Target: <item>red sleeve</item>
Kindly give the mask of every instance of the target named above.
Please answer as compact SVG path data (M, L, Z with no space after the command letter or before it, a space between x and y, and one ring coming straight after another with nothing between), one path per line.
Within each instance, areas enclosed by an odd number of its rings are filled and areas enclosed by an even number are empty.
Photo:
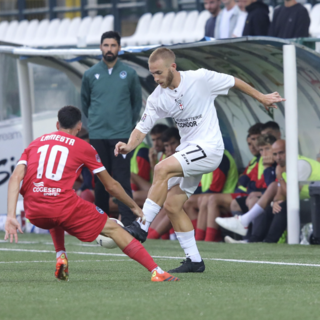
M226 180L226 176L222 170L218 167L213 173L213 179L211 184L209 188L210 191L216 193L221 193L223 189Z
M104 170L106 170L102 163L100 158L94 147L89 144L85 142L84 143L83 157L84 164L87 168L95 174L100 172Z

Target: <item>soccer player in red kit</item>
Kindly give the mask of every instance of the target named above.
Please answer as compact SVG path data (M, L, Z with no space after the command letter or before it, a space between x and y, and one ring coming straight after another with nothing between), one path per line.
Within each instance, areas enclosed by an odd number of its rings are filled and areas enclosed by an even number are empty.
M16 218L16 207L19 191L24 197L24 204L26 216L32 224L40 228L51 230L51 235L56 248L64 247L64 230L84 242L91 242L96 239L99 234L112 238L123 252L152 272L151 281L177 281L178 279L163 271L154 261L142 245L114 221L109 218L100 208L78 197L72 187L83 165L99 177L108 192L128 206L134 214L143 219L144 215L139 207L126 193L119 183L110 176L103 165L95 149L89 144L76 136L81 129L81 112L73 106L66 106L59 110L57 126L58 131L41 136L32 142L23 153L10 179L8 189L8 207L7 220L5 226L5 240L18 241L17 229L22 232L21 227ZM56 271L55 276L60 280L68 280L68 262L64 249L63 253L57 259ZM20 184L23 179L23 183L20 191Z

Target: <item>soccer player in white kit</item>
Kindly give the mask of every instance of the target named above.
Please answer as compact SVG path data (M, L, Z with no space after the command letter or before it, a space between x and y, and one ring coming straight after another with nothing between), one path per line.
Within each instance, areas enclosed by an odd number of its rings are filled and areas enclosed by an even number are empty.
M120 142L115 146L115 155L126 154L136 148L142 141L158 119L172 117L178 127L181 138L181 143L176 150L175 154L158 163L155 167L153 182L143 207L145 221L137 221L124 228L132 235L142 242L146 240L148 229L151 223L160 210L164 206L181 246L185 250L186 257L181 266L168 272L174 273L187 272L203 272L206 268L200 255L195 241L193 225L183 209L183 205L196 189L203 174L214 171L221 162L224 150L224 146L214 103L215 98L219 95L227 95L230 88L234 87L256 99L267 109L271 107L276 108L275 102L285 101L277 92L270 94L264 95L241 80L229 75L203 69L180 72L176 71L175 54L168 48L158 48L149 56L149 69L158 86L148 98L146 108L141 120L133 131L127 144Z

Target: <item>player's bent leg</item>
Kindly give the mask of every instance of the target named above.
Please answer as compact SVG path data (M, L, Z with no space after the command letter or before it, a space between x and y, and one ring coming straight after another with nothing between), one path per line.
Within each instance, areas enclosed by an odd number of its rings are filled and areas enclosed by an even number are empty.
M62 227L58 226L56 227L49 230L49 231L51 235L56 252L56 258L57 260L56 265L55 276L58 280L67 281L68 281L69 277L69 273L68 268L69 267L64 241L65 240L64 235L64 230Z
M114 221L108 219L101 233L103 235L112 238L122 251L132 259L136 261L146 268L148 271L152 272L152 276L151 280L156 282L167 281L178 281L179 279L170 275L169 273L165 272L157 265L149 254L143 246L127 232Z
M186 200L187 200L187 196L184 191L182 191L178 185L176 185L170 189L168 193L167 199L164 205L165 208L168 213L168 216L173 226L178 240L180 244L186 255L186 260L182 261L182 265L180 267L173 269L168 272L172 273L200 272L202 272L206 269L203 261L199 253L196 243L195 239L193 226L190 219L184 211L183 206Z
M172 156L158 163L155 167L154 172L153 183L149 191L148 195L148 199L149 199L161 206L163 205L165 201L167 196L168 180L173 177L183 177L183 171L182 167L180 163L176 158Z
M173 157L169 157L156 165L152 187L149 189L148 197L145 202L142 209L146 218L145 225L140 221L135 221L130 225L125 227L125 230L131 234L136 239L143 243L147 238L148 234L148 230L152 222L160 211L163 204L165 200L167 195L168 183L169 179L176 176L182 176L183 173L182 168L178 160Z
M183 208L190 219L193 225L194 229L196 229L197 225L198 216L199 208L198 204L199 200L199 197L201 197L201 194L193 194L185 203Z
M34 219L30 219L30 222L34 225L40 228L49 230L55 247L56 253L56 260L57 258L55 273L55 277L59 280L68 281L69 275L68 266L69 266L64 244L64 229L60 226L59 226L58 222L53 219L47 218L38 218Z

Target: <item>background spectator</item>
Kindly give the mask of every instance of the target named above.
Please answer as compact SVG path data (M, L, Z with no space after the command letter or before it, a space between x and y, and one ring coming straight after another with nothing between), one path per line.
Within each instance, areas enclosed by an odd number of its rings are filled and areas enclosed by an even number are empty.
M138 205L142 207L147 197L148 192L151 186L151 182L152 178L149 159L149 146L142 142L135 150L131 159L131 188L133 192L133 198Z
M221 10L220 8L221 2L220 0L204 0L204 5L205 9L209 11L212 15L207 21L205 27L205 36L214 38L215 32L215 28L217 17L219 14Z
M120 48L120 37L118 33L110 30L102 35L100 48L102 52L103 59L84 73L81 90L82 108L84 113L88 119L88 127L90 142L97 151L105 168L112 174L113 178L119 182L125 190L128 195L132 196L130 181L130 154L115 158L114 153L115 146L119 141L128 142L128 138L138 119L142 103L140 81L135 71L127 65L117 59ZM104 212L109 212L109 196L100 180L96 179L95 189L96 203ZM135 217L128 207L126 207L123 203L119 203L119 210L123 224L128 225L134 221Z
M267 36L270 24L269 15L269 7L260 0L249 0L249 4L245 7L248 14L246 20L243 31L242 36Z
M308 37L309 35L310 18L307 9L301 4L296 2L296 0L285 0L284 5L279 7L274 10L273 19L271 23L269 31L269 35L273 37L285 38L289 38Z
M152 223L151 223L148 234L148 239L159 239L161 235L163 239L169 239L169 231L172 226L170 221L164 208L161 209L161 210ZM179 146L180 142L180 137L178 129L174 127L170 127L162 133L162 140L165 150L165 156L168 157L175 153L175 149Z
M238 0L237 3L238 6L240 10L238 18L237 23L233 32L232 37L241 37L243 32L246 21L246 19L248 14L246 10L246 6L250 3L250 0Z
M162 138L162 133L168 129L169 127L166 125L162 124L158 124L154 126L150 132L150 134L152 142L152 148L149 149L149 157L150 165L152 173L156 164L162 159L165 157L164 152L164 148Z
M236 4L234 0L222 0L223 5L224 3L224 8L218 16L217 19L215 29L215 39L231 38L237 23L238 18L240 10Z
M94 203L95 199L94 190L94 177L93 175L87 167L83 167L81 171L81 175L78 178L76 182L80 182L81 180L81 185L77 187L75 182L74 189L76 186L76 192L79 197L83 199L92 203ZM89 137L88 133L86 129L82 128L78 134L77 136L85 141L89 143Z

